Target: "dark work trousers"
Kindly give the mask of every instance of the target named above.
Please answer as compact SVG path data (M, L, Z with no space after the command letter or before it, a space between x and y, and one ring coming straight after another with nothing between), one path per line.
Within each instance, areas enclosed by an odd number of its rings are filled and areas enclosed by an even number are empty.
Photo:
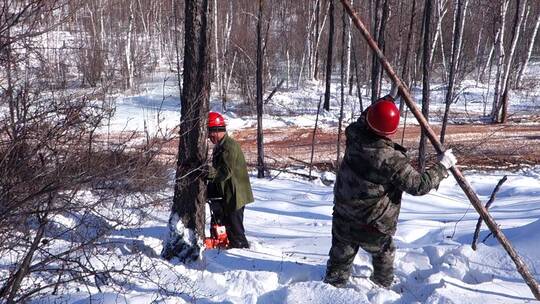
M244 207L233 211L224 215L223 222L226 228L229 241L230 244L229 247L234 248L249 248L249 244L247 240L245 235L245 231L243 223L244 211Z
M370 279L381 286L388 287L393 283L394 271L393 265L396 249L391 236L380 232L371 226L363 225L356 225L342 219L338 216L334 214L332 226L332 246L330 250L325 281L337 287L341 287L345 285L350 276L354 259L360 247L372 256L373 273Z

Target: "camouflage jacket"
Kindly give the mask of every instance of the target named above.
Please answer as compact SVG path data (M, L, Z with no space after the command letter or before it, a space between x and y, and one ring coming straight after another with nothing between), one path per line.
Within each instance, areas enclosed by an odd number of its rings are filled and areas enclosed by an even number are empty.
M392 235L395 233L401 205L401 199L403 191L413 195L424 195L432 189L437 188L441 180L448 175L447 170L439 163L427 170L422 175L412 167L406 154L406 149L387 138L378 136L369 130L365 121L361 118L346 128L346 148L344 157L341 163L334 188L334 215L352 224L369 225L384 233Z
M226 134L224 138L217 144L214 147L212 159L212 165L213 169L210 175L210 181L213 182L224 199L225 205L225 211L230 212L241 208L254 200L247 170L246 162L242 151L239 144L233 139Z

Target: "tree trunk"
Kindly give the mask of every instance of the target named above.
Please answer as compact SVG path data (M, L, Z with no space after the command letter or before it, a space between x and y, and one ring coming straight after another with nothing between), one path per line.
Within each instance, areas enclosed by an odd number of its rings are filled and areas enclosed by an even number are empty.
M133 87L134 70L134 66L132 52L131 48L132 48L131 44L133 28L133 1L130 0L129 3L128 27L126 38L125 52L126 68L126 87L129 89Z
M411 14L409 26L409 30L407 40L406 48L403 65L402 72L402 78L404 79L407 86L410 87L411 83L411 79L409 63L410 57L411 49L414 44L414 24L416 13L416 4L417 0L413 0L411 10ZM405 106L404 108L405 103L400 101L400 114L402 115L404 114Z
M540 24L540 15L539 13L536 17L536 21L533 32L532 31L531 38L524 61L520 68L517 79L516 84L517 88L522 86L522 82L524 71L525 71L530 59L535 43L536 38Z
M334 0L330 0L330 5L328 14L330 19L329 27L327 55L326 64L326 82L323 109L329 112L330 108L330 96L331 90L330 86L331 82L333 50L334 46L333 44L335 23L334 20Z
M350 74L351 67L351 48L352 40L350 23L350 19L344 10L344 15L348 22L344 22L343 26L346 28L344 35L346 35L346 57L345 80L345 86L350 88L349 90L349 94L350 96L352 92L352 88L351 73ZM354 6L354 0L351 0L351 6Z
M219 96L222 101L222 112L226 112L226 105L223 98L222 94L223 90L222 86L223 86L221 74L220 61L219 37L218 34L218 1L214 0L213 5L214 38L214 44L215 74L214 80L216 84L216 88Z
M503 67L505 60L504 40L504 36L506 21L506 15L509 3L509 0L503 0L500 6L500 12L499 19L500 17L498 32L496 35L497 38L495 43L497 52L497 66L496 79L494 89L493 106L492 104L491 118L492 122L498 122L498 107L500 100L500 96L503 89L502 83Z
M378 98L380 94L379 87L380 89L380 63L377 58L375 54L372 54L371 63L372 61L371 70L371 101L372 105ZM374 38L378 43L380 48L384 51L384 48L379 44L380 40L381 24L382 15L382 11L380 3L381 0L375 0L374 10L373 15L373 20Z
M509 100L510 74L511 70L516 47L519 39L521 25L525 15L527 0L517 0L516 8L516 12L513 25L512 32L512 37L510 49L509 53L506 59L502 85L503 93L502 97L497 110L497 116L500 110L500 122L505 123L507 119L507 112Z
M442 22L447 12L447 8L446 8L448 1L446 0L436 0L437 20L434 39L432 41L432 45L430 51L429 63L433 64L434 53L435 53L437 41L441 42L440 43L441 51L442 56L441 57L444 70L446 70L445 58L444 53L444 47L442 31ZM445 74L443 74L443 78L445 78Z
M426 120L429 121L430 91L430 64L429 60L430 46L430 26L432 6L432 0L425 0L424 15L424 22L423 43L424 47L423 54L423 78L422 101L422 113ZM425 172L426 164L427 135L426 130L422 129L419 146L419 168L421 172Z
M263 0L258 0L259 6L257 22L257 41L256 86L257 130L257 149L258 155L257 162L258 178L264 178L265 176L264 151L263 136L263 127L262 123L263 107L263 60L262 35L261 30L263 14Z
M319 34L320 22L320 0L316 0L315 17L315 30L314 34L315 36L314 57L313 78L314 80L318 80L318 76L319 70L318 72L319 58L318 45L320 33Z
M445 109L440 136L441 144L444 144L445 135L450 107L454 97L454 87L458 65L460 58L463 30L466 8L467 10L468 0L456 0L454 19L452 50L448 83L448 86L445 99Z
M347 52L346 48L347 40L347 20L348 16L344 8L342 14L342 28L340 66L340 109L338 123L337 150L336 164L336 168L339 168L340 163L341 159L341 142L342 124L343 118L344 106L345 92L344 94L346 84L345 79L345 57Z
M181 99L181 110L180 135L176 176L172 210L169 222L169 235L161 255L166 259L177 257L184 263L198 259L203 245L205 217L206 189L207 139L207 125L208 105L210 93L211 33L211 21L208 0L191 0L185 2L185 20L183 78L183 87Z

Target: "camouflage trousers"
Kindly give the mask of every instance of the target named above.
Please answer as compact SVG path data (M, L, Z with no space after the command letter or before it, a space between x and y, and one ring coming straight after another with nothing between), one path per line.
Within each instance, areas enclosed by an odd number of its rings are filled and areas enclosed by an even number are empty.
M329 259L327 263L326 275L324 281L337 287L343 287L347 282L350 276L354 259L360 247L367 252L371 254L373 269L373 273L370 279L380 286L388 287L393 283L394 270L393 265L395 254L395 248L392 237L393 236L382 233L370 226L354 225L334 215L332 226L332 246L329 252Z

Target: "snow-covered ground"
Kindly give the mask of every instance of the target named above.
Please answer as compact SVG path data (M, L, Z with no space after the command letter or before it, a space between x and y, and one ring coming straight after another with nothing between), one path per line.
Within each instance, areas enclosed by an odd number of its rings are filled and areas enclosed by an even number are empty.
M73 283L71 292L38 299L34 303L272 303L519 303L534 301L534 297L503 248L491 237L474 252L470 245L478 215L452 178L446 179L438 190L421 197L405 196L395 241L398 247L395 263L397 282L390 290L375 287L368 279L372 270L368 255L361 250L354 262L353 276L345 288L337 289L322 282L330 247L333 198L332 185L325 185L319 180L310 183L295 176L274 173L274 179L260 179L250 176L256 201L246 207L245 224L251 249L207 250L200 261L185 265L174 260L170 263L158 257L167 233L168 207L153 210L151 219L141 226L119 229L110 235L110 241L121 240L122 246L112 250L106 261L118 266L133 262L133 255L140 259L135 266L146 271L147 279L134 278L119 289L108 286L79 286ZM540 281L540 253L537 249L540 236L540 165L523 171L513 172L469 172L465 175L482 200L487 201L495 185L505 175L509 176L491 209L491 213L527 264L536 279ZM129 96L119 96L116 100L117 109L109 129L113 131L132 130L155 132L159 127L170 131L178 125L180 104L175 79L159 76L141 86L140 93ZM267 106L264 121L265 127L314 126L318 98L323 94L320 83L309 83L303 88L278 93ZM453 108L455 112L472 113L470 120L480 120L484 110L485 87L471 83ZM537 90L529 94L519 92L512 95L521 102L512 103L510 110L516 113L539 113L540 94ZM239 104L237 96L226 115L230 130L254 126L256 118L237 115ZM338 115L338 91L334 90L331 112L321 114L320 121L323 128L336 128ZM356 98L349 96L345 111L346 121L354 120L360 111ZM441 110L445 90L434 87L433 112ZM214 98L210 108L220 111L220 103ZM480 241L489 233L484 225L480 237Z
M176 78L171 74L159 73L140 85L138 94L121 95L116 98L116 113L108 130L115 132L129 130L155 130L158 126L164 130L172 130L179 124L180 108L180 100ZM324 82L307 81L301 88L289 87L277 92L264 108L263 124L264 128L279 128L295 126L302 127L313 127L315 123L318 103L324 94ZM485 122L490 113L493 96L493 87L473 80L466 80L460 85L458 98L451 107L449 119L456 122ZM528 115L540 115L540 89L536 87L510 91L510 104L509 109L510 117ZM230 130L256 126L256 115L237 115L248 107L244 99L233 93L228 96L230 100L225 115ZM329 112L321 111L319 119L319 127L336 129L338 125L340 100L340 87L336 80L331 87L331 108ZM444 102L446 89L444 85L431 85L430 123L439 124L445 107ZM345 125L355 120L360 113L360 106L355 90L352 95L345 94L344 103L344 117ZM528 74L531 79L540 74L540 61L529 65ZM421 106L422 88L413 88L411 92L420 108ZM211 101L211 110L222 112L221 102L214 95ZM363 87L362 96L364 108L370 104L369 92ZM410 112L406 121L402 119L401 123L418 124ZM383 88L383 92L389 92L390 87L387 83Z
M489 238L486 244L480 243L477 251L472 250L470 244L478 216L453 179L446 179L438 190L421 197L404 196L402 211L395 240L398 248L395 262L397 282L390 290L375 287L367 278L372 270L369 255L361 250L354 261L353 276L345 288L339 289L322 282L331 241L332 201L332 186L302 180L282 173L275 180L251 178L256 201L246 207L245 224L251 249L207 250L200 261L185 266L174 260L170 263L158 258L167 232L168 211L163 209L153 213L154 219L137 228L118 230L109 238L121 238L128 249L137 245L145 253L139 268L148 268L154 282L134 280L120 292L101 285L102 293L95 288L74 289L71 293L43 299L34 303L64 302L71 303L182 303L339 303L515 303L534 302L534 297L518 273L514 264L496 240ZM483 202L487 201L494 186L505 174L507 179L490 211L539 281L540 253L536 248L540 242L540 167L515 173L503 172L488 173L476 172L466 175ZM118 256L110 260L122 264L141 250L118 250ZM480 241L489 233L483 225Z

